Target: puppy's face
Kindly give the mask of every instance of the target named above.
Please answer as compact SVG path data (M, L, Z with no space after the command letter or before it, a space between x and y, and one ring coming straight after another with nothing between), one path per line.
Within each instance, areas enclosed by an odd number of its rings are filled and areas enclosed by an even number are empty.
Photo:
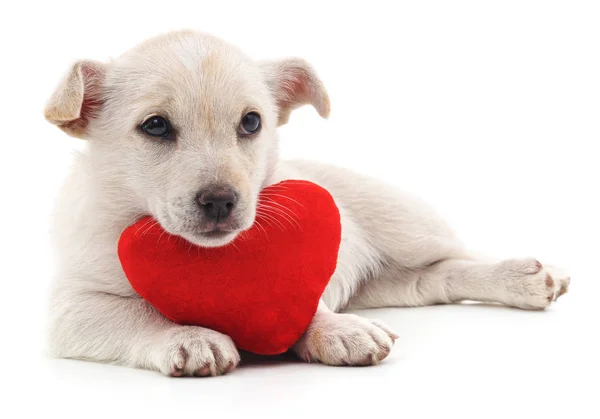
M311 68L303 61L294 59L275 62L254 62L235 48L207 35L190 32L178 32L150 40L106 65L87 61L77 63L52 97L46 110L46 118L72 135L91 139L91 153L98 170L107 170L125 194L130 194L168 231L201 246L219 246L227 243L253 224L257 208L258 194L274 169L277 159L276 127L286 122L292 109L309 102L325 117L330 110L325 90Z

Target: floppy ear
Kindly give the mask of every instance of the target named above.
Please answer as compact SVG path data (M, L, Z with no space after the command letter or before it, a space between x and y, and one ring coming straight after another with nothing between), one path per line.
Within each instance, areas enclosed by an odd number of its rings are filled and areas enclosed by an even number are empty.
M323 84L312 67L306 61L296 58L291 58L278 61L269 61L261 63L261 67L265 75L266 81L277 104L279 113L278 126L284 125L288 121L290 113L295 109L306 104L311 104L317 111L322 118L328 118L330 111L330 104L328 95Z
M78 138L86 138L87 128L90 120L95 117L103 103L102 88L107 70L103 64L91 61L81 61L74 64L67 76L61 82L47 103L44 113L45 118L62 129L68 134Z

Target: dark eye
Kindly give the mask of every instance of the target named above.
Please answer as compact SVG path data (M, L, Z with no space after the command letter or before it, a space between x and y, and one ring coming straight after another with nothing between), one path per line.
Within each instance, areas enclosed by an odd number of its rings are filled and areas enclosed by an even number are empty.
M140 126L141 130L147 134L154 137L169 137L172 132L172 127L168 120L162 117L158 116L151 116L143 122Z
M255 112L249 112L243 116L238 129L238 133L242 136L248 136L253 134L259 131L261 126L261 119L259 114Z

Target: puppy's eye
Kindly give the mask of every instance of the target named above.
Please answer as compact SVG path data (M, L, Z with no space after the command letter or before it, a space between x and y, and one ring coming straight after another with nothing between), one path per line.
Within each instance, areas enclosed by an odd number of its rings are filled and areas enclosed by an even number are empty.
M169 137L172 132L172 128L170 122L166 119L162 117L158 116L151 116L143 122L140 126L142 131L150 136L155 137Z
M249 136L259 131L261 127L261 119L259 114L255 112L250 112L245 114L242 119L238 128L238 134L242 136Z

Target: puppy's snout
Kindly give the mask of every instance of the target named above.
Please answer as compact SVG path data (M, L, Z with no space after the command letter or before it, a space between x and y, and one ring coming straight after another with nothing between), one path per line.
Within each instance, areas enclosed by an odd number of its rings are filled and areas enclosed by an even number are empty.
M207 218L218 222L227 219L232 212L238 200L237 195L234 190L229 187L214 187L201 191L197 195L197 199L201 209Z

